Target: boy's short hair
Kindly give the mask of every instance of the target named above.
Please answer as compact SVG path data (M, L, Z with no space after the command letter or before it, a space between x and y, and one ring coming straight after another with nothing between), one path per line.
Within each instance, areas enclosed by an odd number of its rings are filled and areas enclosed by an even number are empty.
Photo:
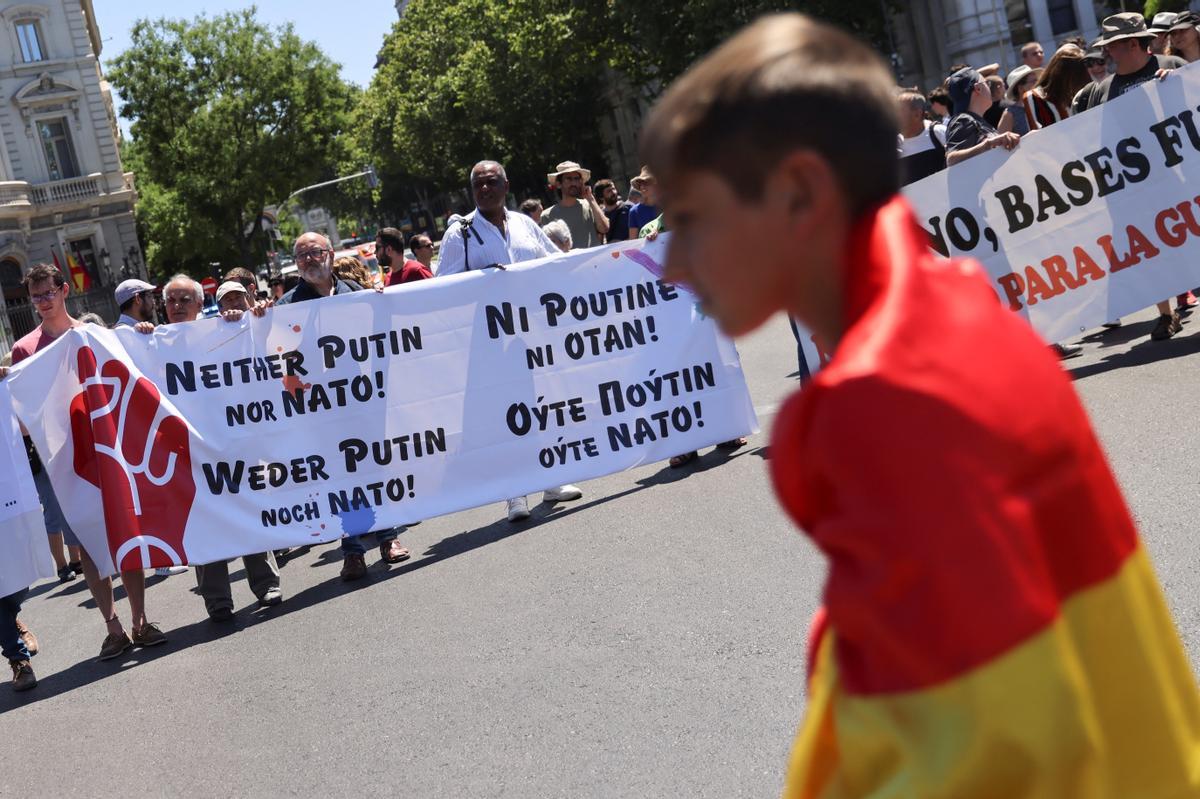
M523 201L519 207L520 212L528 215L536 211L540 211L542 207L542 203L539 200L532 198Z
M792 150L812 149L829 162L854 216L898 193L900 183L896 144L899 128L893 79L883 61L864 44L839 29L797 13L767 16L746 28L695 65L668 89L651 113L643 131L641 149L644 161L663 183L687 169L708 169L720 175L742 200L759 200L769 172Z
M56 289L62 287L66 282L66 278L57 267L46 263L39 263L32 266L25 276L23 282L27 290L35 284L48 280L52 281L53 285Z

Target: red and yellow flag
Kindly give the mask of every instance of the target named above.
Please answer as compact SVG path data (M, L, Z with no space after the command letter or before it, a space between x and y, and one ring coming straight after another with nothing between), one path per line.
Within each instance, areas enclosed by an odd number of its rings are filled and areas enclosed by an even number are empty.
M787 797L875 797L1161 799L1200 796L1200 704L1195 679L1123 498L1067 376L1025 321L1001 307L976 264L932 258L905 202L896 199L861 223L847 257L846 331L830 363L776 418L771 465L781 502L829 558L823 633L817 636L806 717L792 753L785 792Z
M73 253L69 249L65 253L73 289L77 292L83 292L91 289L91 279L86 269L76 259Z

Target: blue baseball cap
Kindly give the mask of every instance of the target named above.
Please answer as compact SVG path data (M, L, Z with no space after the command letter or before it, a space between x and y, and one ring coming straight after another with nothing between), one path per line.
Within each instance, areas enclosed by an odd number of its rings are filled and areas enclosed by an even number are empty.
M964 67L951 75L947 81L947 90L953 105L952 111L954 115L967 111L970 103L971 95L975 85L984 80L979 72L969 67Z

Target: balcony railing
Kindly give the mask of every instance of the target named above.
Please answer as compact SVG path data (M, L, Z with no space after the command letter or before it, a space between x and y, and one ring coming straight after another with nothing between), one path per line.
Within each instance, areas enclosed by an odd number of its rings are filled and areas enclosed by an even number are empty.
M46 183L32 185L30 190L34 205L43 205L65 203L99 197L103 192L103 175L96 173L91 175Z
M23 181L4 181L0 183L0 207L7 206L28 206L30 203L29 191L30 187L28 183Z
M24 181L0 181L0 208L25 207L43 207L87 201L122 192L133 190L134 173L94 173L86 176L34 184Z

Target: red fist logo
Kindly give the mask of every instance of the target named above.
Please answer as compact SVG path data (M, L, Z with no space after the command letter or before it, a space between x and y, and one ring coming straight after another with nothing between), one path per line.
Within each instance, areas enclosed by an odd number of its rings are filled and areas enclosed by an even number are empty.
M82 390L72 401L70 411L75 473L100 489L108 541L114 563L120 571L183 564L187 558L183 546L183 536L196 491L191 469L188 425L180 418L166 412L156 387L143 377L133 380L127 367L118 360L108 360L98 374L95 353L86 345L78 351L78 372Z

